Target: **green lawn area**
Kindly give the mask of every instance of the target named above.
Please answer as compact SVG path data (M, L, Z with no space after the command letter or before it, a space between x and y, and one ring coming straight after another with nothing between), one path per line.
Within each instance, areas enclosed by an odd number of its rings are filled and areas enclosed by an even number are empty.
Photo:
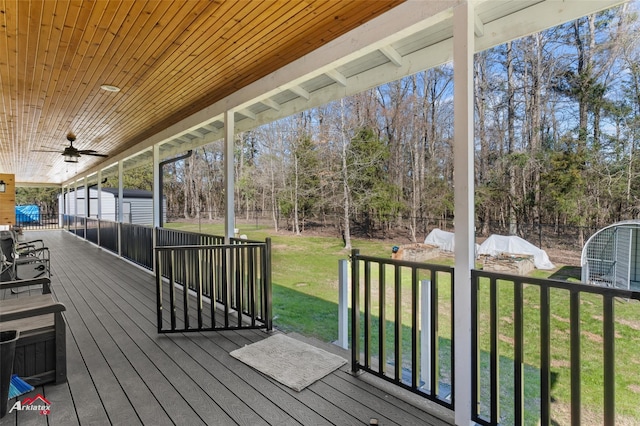
M269 236L272 240L272 269L274 325L283 331L294 331L326 341L335 341L338 336L338 259L347 259L350 253L343 249L341 238L297 236L255 226L240 229L250 239L263 240ZM640 305L637 301L617 300L615 305L616 325L616 411L620 424L640 424L640 350ZM582 360L582 401L585 423L600 424L603 403L602 386L602 304L600 296L583 295L581 300ZM569 297L566 291L552 290L552 368L554 383L552 391L554 420L562 424L568 419L570 397L569 326ZM538 394L536 387L539 365L538 343L539 335L539 293L537 288L530 286L525 289L525 344L526 380L533 382L526 388L527 398L534 400ZM512 319L513 291L508 284L500 284L499 314L501 365L501 375L506 375L503 406L508 410L510 361L513 357L513 323ZM395 243L355 239L351 243L363 254L388 258ZM219 225L169 224L171 228L222 235L224 229ZM440 323L442 350L447 351L447 340L451 337L446 305ZM403 311L403 353L409 354L409 315ZM481 292L482 324L488 324L488 285ZM443 279L439 294L441 306L450 303L450 285ZM481 327L481 350L488 350L488 328ZM386 309L387 329L393 330L393 309ZM410 274L403 274L403 294L409 292ZM537 271L531 275L540 278L545 278L557 271ZM451 265L452 259L440 259L439 263ZM372 271L373 281L377 281L377 271ZM394 279L387 277L386 281L390 287ZM393 339L393 332L387 332L387 339ZM440 368L446 370L446 363ZM377 308L374 302L374 315Z

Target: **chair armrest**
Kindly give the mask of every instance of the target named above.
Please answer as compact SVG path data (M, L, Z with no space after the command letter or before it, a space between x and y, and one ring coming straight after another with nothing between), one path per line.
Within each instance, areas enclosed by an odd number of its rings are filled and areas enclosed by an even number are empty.
M41 277L39 278L28 279L22 280L10 281L0 282L0 290L5 289L11 289L29 286L34 285L38 285L42 284L43 288L42 294L47 294L51 293L51 289L50 284L51 282L49 278L45 277Z
M21 319L35 317L48 314L53 314L62 312L66 310L65 305L59 302L55 302L51 299L51 303L43 304L45 305L15 311L7 313L0 312L0 322L6 322Z
M35 239L37 240L21 241L16 243L16 246L19 248L23 246L34 246L36 242L40 244L40 246L44 246L44 241L41 239Z
M39 247L33 246L26 246L22 248L17 248L16 251L19 255L23 256L28 255L38 254L42 252L47 252L49 251L48 247L44 246Z

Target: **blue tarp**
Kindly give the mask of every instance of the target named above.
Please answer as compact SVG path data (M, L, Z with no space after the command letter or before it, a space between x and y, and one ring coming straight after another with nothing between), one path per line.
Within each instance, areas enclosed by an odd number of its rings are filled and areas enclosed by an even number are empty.
M26 224L39 223L40 219L40 211L38 205L23 205L21 206L16 206L15 209L16 217L16 221L17 225Z

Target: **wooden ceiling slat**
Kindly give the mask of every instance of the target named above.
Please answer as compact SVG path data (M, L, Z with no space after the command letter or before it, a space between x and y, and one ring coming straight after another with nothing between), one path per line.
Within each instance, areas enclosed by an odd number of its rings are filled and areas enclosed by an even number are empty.
M0 106L0 164L11 169L34 167L26 174L41 176L33 181L56 180L55 171L69 169L59 154L31 152L44 146L61 150L67 143L64 136L71 130L78 135L78 148L90 147L113 155L208 105L323 44L327 40L392 7L403 0L244 0L139 1L121 0L0 0L0 38ZM112 84L123 88L119 94L100 91L99 84ZM54 171L41 173L42 163L51 163ZM82 158L80 167L97 159Z
M133 123L140 123L138 127L143 127L142 116L146 115L150 111L154 111L153 104L148 100L152 97L156 98L165 94L170 99L172 96L178 98L181 96L181 91L175 91L175 87L181 86L177 81L176 74L170 67L174 62L167 60L161 63L168 80L159 83L152 75L148 75L144 82L146 87L142 87L140 92L135 98L123 97L121 108L130 110L134 112L130 118ZM209 16L209 21L215 19L219 22L223 22L223 18L227 20L236 16L245 8L249 6L248 2L226 2L223 8L213 10L214 16ZM141 132L135 126L131 126L128 137L133 137ZM166 111L171 103L166 100L159 105ZM177 43L171 47L175 49L187 44L183 42L179 44ZM127 88L127 91L134 92L133 88ZM181 58L175 60L179 61L185 59ZM131 144L135 144L134 140Z
M192 32L192 37L183 41L182 46L190 46L175 61L166 63L159 67L151 78L155 86L162 87L167 87L171 85L173 80L177 78L183 81L192 80L195 73L203 73L209 75L216 73L216 68L222 68L223 61L230 53L231 49L243 48L236 45L238 40L242 38L250 28L248 25L242 25L242 20L260 19L270 13L268 9L277 6L272 2L263 2L257 7L249 7L248 3L240 2L246 14L241 14L239 9L232 11L224 16L234 18L216 28L216 31L212 33L208 28L195 28ZM166 91L164 96L150 106L155 108L178 103L185 103L179 97L173 96L170 92ZM210 85L204 84L193 84L196 93L205 93ZM215 56L203 64L202 57L208 52L216 52ZM190 91L189 96L194 93Z
M2 5L4 13L1 16L3 20L0 32L3 36L2 39L4 55L0 55L0 79L3 89L1 94L2 104L4 109L7 113L0 115L0 134L4 140L9 141L14 140L17 134L17 130L15 127L15 118L13 114L20 111L17 108L17 98L13 98L17 92L14 86L17 82L12 78L17 72L17 67L16 63L18 54L17 20L16 16L18 9L11 10L7 5L6 0ZM16 157L12 154L9 161L12 163Z
M297 26L287 26L286 28L289 32L283 35L283 39L270 38L271 44L262 43L264 50L271 49L275 49L278 45L282 46L284 37L293 37L297 31L303 31L307 24L302 15L299 15L296 20ZM244 63L238 60L225 66L234 68L236 72L244 75L248 75L247 80L239 82L238 87L253 81L260 77L247 71L246 67L254 64L254 60L251 58ZM333 8L322 11L324 18L329 21L334 19L334 16L339 15L345 8L334 2ZM319 34L313 33L304 37L307 40L321 39L325 35L321 30ZM308 47L301 51L295 51L292 57L298 57L309 51ZM318 19L320 12L315 10L313 18ZM260 52L254 52L256 57L260 57ZM285 63L285 61L278 61L279 64ZM244 51L241 47L238 51ZM264 67L266 64L260 64ZM249 55L244 56L249 58ZM254 41L251 42L258 44ZM224 72L220 74L224 75ZM311 47L315 48L316 46Z
M44 99L41 94L43 78L45 70L40 64L43 58L47 56L47 45L48 33L52 25L51 21L52 17L44 12L49 6L46 1L32 2L33 8L33 15L39 19L30 19L30 24L37 28L30 27L29 32L33 35L37 35L36 45L31 49L34 54L32 62L27 64L27 68L31 73L30 88L28 98L25 102L25 112L27 115L25 118L24 144L19 151L19 155L25 162L23 167L28 167L29 170L36 170L41 167L38 162L32 161L32 154L31 150L37 149L38 137L38 129L41 117L44 107ZM51 163L47 162L44 167L51 167Z
M85 55L88 68L84 71L83 92L80 100L82 104L81 109L74 118L72 128L77 134L79 142L78 147L88 149L88 144L92 150L107 151L95 143L101 138L104 128L97 128L91 133L82 131L89 128L89 123L97 110L103 112L97 114L104 115L104 111L109 111L108 102L114 97L103 96L99 87L100 83L113 84L111 81L105 80L104 75L108 70L103 61L94 61L93 58L98 57L105 58L115 55L122 42L110 28L122 28L129 14L137 13L135 7L140 2L120 3L109 1L107 7L95 24L96 32L87 43L92 48Z
M255 41L251 40L239 46L236 40L241 40L247 33L240 28L240 32L235 30L237 26L243 27L239 21L229 24L225 24L220 28L227 28L223 33L221 29L212 35L206 34L210 40L214 40L214 45L200 46L197 53L190 54L194 64L191 69L182 73L181 78L195 80L192 73L198 73L210 76L215 73L206 65L201 67L201 61L197 56L207 51L214 51L222 59L218 61L213 57L211 61L220 69L234 74L237 72L232 69L233 65L229 65L232 61L224 61L224 58L228 58L231 54L230 50L221 43L231 46L236 51L245 49L249 50L246 45L251 46ZM271 11L253 10L254 14L241 16L237 13L233 15L235 22L243 19L255 19L260 16L267 16L277 10L279 15L284 13L286 21L306 6L294 8L292 13L290 5L291 1L281 5L271 2L263 2L270 7ZM159 102L158 106L171 105L178 105L185 110L184 115L170 117L172 121L176 121L187 116L191 113L190 106L185 104L180 98L167 93L167 98ZM198 84L191 84L196 90L183 94L189 98L201 99L207 94L199 89L211 87L213 83L201 80ZM253 30L252 34L256 32L254 27L260 23L253 22ZM170 75L171 71L165 71L164 76ZM223 71L220 78L226 78ZM138 139L144 138L146 134L142 134ZM166 84L159 81L160 85ZM196 42L194 46L200 45ZM217 82L217 80L209 80Z
M69 121L66 126L66 129L60 129L58 136L63 140L65 134L70 131L73 131L80 134L81 141L84 142L91 139L96 136L82 129L75 129L77 122L81 121L81 117L78 117L77 109L74 113L67 112L67 116L69 116ZM93 28L101 26L100 17L102 15L95 14L88 18L88 26L95 27ZM103 69L108 67L109 62L99 61L95 64ZM83 95L82 99L86 100L89 92L81 92L75 92ZM125 9L118 9L126 13L130 9L125 6ZM113 5L122 6L123 3L112 2ZM91 111L83 110L83 114L91 114ZM94 82L94 85L99 85L101 82ZM71 123L73 119L78 120L74 123ZM166 2L157 2L157 4L163 4ZM91 87L90 90L95 90L95 87Z
M157 8L150 22L156 23L151 28L172 32L168 34L154 34L146 33L135 38L139 43L134 46L124 46L124 67L120 67L128 77L130 83L122 84L123 92L117 96L106 96L117 101L118 109L127 109L128 93L136 93L137 86L141 86L141 82L146 81L145 76L150 68L149 64L152 64L161 59L160 55L154 58L154 53L167 51L172 46L167 44L167 40L172 40L172 33L180 30L162 23L163 19L173 18L173 22L179 19L185 21L182 26L188 26L192 16L198 15L201 9L190 9L183 7L178 11L173 7ZM107 123L115 120L107 114L98 114L91 117L90 126L94 123ZM172 5L166 2L160 2L168 6ZM108 140L108 135L104 140L105 144ZM112 109L110 113L118 113ZM120 84L117 79L114 83ZM112 144L118 143L116 139Z
M140 58L139 47L153 40L147 33L148 23L156 24L170 6L169 2L132 2L132 9L124 15L123 25L118 29L116 38L105 55L102 78L95 84L110 84L122 88L128 88L130 81L137 79L135 70L130 70L127 66L143 66L145 60ZM94 140L101 137L104 129L109 130L108 122L113 121L110 117L126 97L129 89L125 89L122 93L116 94L98 91L92 98L93 103L89 107L92 112L96 108L100 109L96 112L86 115L86 121L82 123L82 128L88 129L92 128L97 130L91 134L87 133L86 137ZM97 147L104 152L111 151L115 143L109 144L109 138L105 136ZM110 66L104 66L106 62Z
M125 18L120 11L129 12L131 4L126 5L123 10L117 2L106 2L99 13L95 12L91 18L96 20L87 24L94 28L83 40L83 49L77 53L82 57L77 69L75 80L80 83L76 85L80 90L76 90L76 103L80 106L72 120L71 129L77 132L82 126L83 120L87 112L90 112L89 101L94 97L89 94L94 94L99 90L96 86L96 81L100 81L100 76L104 71L104 66L98 61L94 61L94 57L103 57L111 47L115 36L109 29L120 27Z
M41 23L40 20L40 10L37 10L41 3L33 1L26 4L30 9L27 14L21 14L19 17L18 30L19 30L18 37L26 39L29 46L25 53L24 57L19 58L18 66L22 71L19 79L19 91L21 91L19 100L25 107L19 118L19 124L20 132L27 135L30 133L31 113L33 106L31 101L34 90L34 75L33 71L35 67L37 52L37 47L40 40L39 28ZM36 19L29 19L32 15Z
M100 22L111 22L116 9L104 2L96 2L94 8L86 12L87 16L81 27L75 28L74 38L78 38L78 49L73 53L74 60L69 69L69 74L72 78L73 84L73 95L70 96L71 104L62 110L67 118L66 122L62 123L64 127L59 129L56 139L61 145L66 145L65 136L68 132L76 132L75 127L80 115L85 112L83 103L87 95L93 88L93 83L89 81L97 64L93 66L89 65L98 52L94 44L104 41L99 38L104 35ZM80 139L76 146L83 148L83 140Z
M31 4L26 2L21 5L22 10L19 9L17 31L18 40L24 40L28 47L25 49L20 48L19 54L17 56L15 64L16 68L15 72L17 76L16 87L18 91L16 102L19 104L24 104L25 90L27 83L27 70L25 62L26 59L29 55L30 43L28 27L29 29L29 19L31 12L29 9ZM22 114L18 114L14 117L15 121L15 125L19 133L24 133L24 113Z
M46 130L50 128L51 117L44 113L46 111L53 112L59 97L55 96L56 85L60 78L61 70L57 67L57 63L61 60L60 55L65 52L60 48L64 34L63 30L67 16L69 4L55 2L45 1L45 7L43 14L51 23L46 34L47 41L42 43L46 45L46 54L39 64L42 73L41 86L39 89L43 104L43 113L39 121L36 136L39 141L32 144L33 149L39 149L43 147L62 147L62 141L59 134L51 133Z
M325 20L330 21L334 19L335 14L339 14L343 7L338 3L329 2L329 3L324 2L322 11L306 6L307 16L301 14L296 16L294 24L283 28L292 27L287 35L292 36L298 31L303 31L308 26L308 22L313 19L318 20L318 16L323 16ZM224 77L227 73L234 74L248 74L249 78L236 85L227 85L232 88L227 92L220 94L221 96L225 96L244 84L255 80L260 77L265 70L260 70L262 74L256 74L256 72L249 72L241 67L245 65L236 61L227 62L220 67L224 71L219 74ZM244 52L243 57L248 58L248 63L252 65L255 61L252 57L253 51L249 52L243 45L238 46L234 45L235 50ZM253 38L246 41L246 45L251 46L256 46L260 44L256 40L255 34L263 35L263 31L257 31L254 29L252 34ZM277 46L282 44L281 37L272 37L273 41L272 44L267 46ZM191 110L188 106L184 106L185 117L196 110ZM198 95L193 93L184 93L187 97L192 98ZM275 28L268 28L267 34L274 33ZM176 121L184 117L173 116ZM298 38L308 39L310 37L306 36ZM305 53L311 49L307 46ZM270 72L271 68L267 68L266 71ZM175 97L171 102L176 102ZM277 25L280 25L280 20ZM195 87L200 87L196 84ZM282 61L278 63L282 64Z
M63 25L60 29L61 33L52 72L53 76L53 84L49 87L47 95L52 101L50 113L44 126L50 129L50 139L55 142L60 135L65 135L69 130L69 122L71 118L68 115L69 106L75 90L70 90L73 83L70 79L71 62L77 49L79 35L82 27L77 22L87 22L91 5L84 4L80 1L70 1L65 11L65 19Z
M52 16L44 12L49 6L46 1L39 1L33 3L38 19L34 19L30 20L31 24L41 27L37 32L35 28L30 28L30 34L38 34L37 49L32 49L35 56L33 62L27 66L32 76L30 84L29 99L26 111L31 111L30 115L27 119L28 125L28 130L26 134L25 144L21 153L23 156L30 150L35 148L32 143L36 141L39 122L44 105L44 100L41 94L42 84L44 77L45 68L40 65L47 54L47 46L48 34L52 25Z

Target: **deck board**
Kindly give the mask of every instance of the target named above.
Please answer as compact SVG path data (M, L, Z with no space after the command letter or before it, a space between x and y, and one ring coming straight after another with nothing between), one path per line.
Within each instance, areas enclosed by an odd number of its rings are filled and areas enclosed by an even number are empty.
M252 369L228 354L233 350L268 337L268 333L257 330L157 334L155 280L152 274L68 233L61 231L31 232L30 238L43 238L52 253L52 291L55 298L66 305L68 381L64 384L39 387L31 394L42 393L52 404L49 425L199 425L332 425L364 425L374 418L387 425L446 425L425 411L372 386L349 373L347 365L300 392L296 392ZM47 424L47 419L34 412L10 413L0 421L0 426L10 425ZM331 351L348 357L348 352L332 346Z

